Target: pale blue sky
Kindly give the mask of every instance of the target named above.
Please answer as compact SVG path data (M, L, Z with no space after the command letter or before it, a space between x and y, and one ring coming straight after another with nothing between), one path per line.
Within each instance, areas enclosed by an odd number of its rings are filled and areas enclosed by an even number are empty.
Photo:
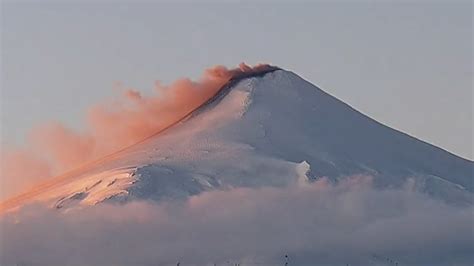
M365 2L341 2L334 4L319 2L297 4L264 2L259 4L243 3L170 4L161 2L133 4L131 0L123 3L84 1L64 4L25 3L3 2L1 22L1 89L1 110L2 142L20 142L29 128L44 121L59 120L79 129L84 110L89 106L115 94L114 83L118 82L145 91L150 90L155 80L167 82L182 76L198 77L204 68L217 64L233 66L243 61L250 63L268 62L293 71L359 110L383 123L435 144L464 157L473 158L472 126L473 120L473 102L472 3L447 1L430 4L422 1L402 4Z

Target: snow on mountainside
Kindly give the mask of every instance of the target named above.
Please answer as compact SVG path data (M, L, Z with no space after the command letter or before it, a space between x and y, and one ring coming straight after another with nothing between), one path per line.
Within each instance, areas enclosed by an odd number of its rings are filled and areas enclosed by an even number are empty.
M0 204L0 210L15 208L27 202L42 201L58 208L94 204L104 201L126 201L132 199L146 199L157 200L182 198L209 190L242 187L285 186L298 182L307 182L326 177L335 182L349 176L358 175L372 176L377 187L404 187L426 193L434 197L456 204L472 204L474 190L473 179L474 163L385 126L360 113L291 72L277 69L256 76L233 79L212 99L181 121L166 130L131 147L43 184L34 190Z

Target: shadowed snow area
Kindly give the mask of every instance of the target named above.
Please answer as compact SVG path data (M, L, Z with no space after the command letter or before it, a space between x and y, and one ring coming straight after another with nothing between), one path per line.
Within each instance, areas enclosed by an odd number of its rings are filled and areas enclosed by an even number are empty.
M319 262L328 265L387 265L453 264L468 265L473 263L472 216L474 163L376 122L289 71L273 70L259 76L234 78L212 99L184 119L162 132L89 167L64 176L59 181L4 203L3 209L17 208L26 203L40 202L65 211L59 212L50 210L32 211L43 224L51 222L45 212L61 218L52 224L67 231L79 224L75 219L84 215L92 215L84 220L93 227L89 232L117 243L117 250L106 246L103 259L95 251L79 250L91 258L71 255L71 265L127 265L167 265L185 257L193 265L206 265L231 259L243 266L261 262L281 264L280 256L288 251L301 266ZM29 238L17 230L34 231L28 223L15 226L10 222L15 213L9 213L3 220L9 240L21 249L23 245L16 243ZM130 257L111 260L128 239L135 245L149 250L130 249ZM107 218L112 236L103 233L98 209L115 218ZM73 239L84 245L80 236L66 233L53 241ZM35 253L37 259L46 265L55 265L62 258L48 260ZM118 236L136 225L142 229L131 229L135 236ZM8 263L15 262L15 255L6 255ZM20 218L29 212L27 208L17 214ZM108 245L101 240L92 246ZM85 207L102 202L103 206ZM156 235L145 239L152 230ZM130 216L121 219L119 212ZM201 240L205 251L198 249ZM257 215L262 210L267 216Z
M190 118L161 135L133 148L130 152L136 154L127 158L131 165L147 162L136 171L141 181L129 191L132 197L159 199L163 197L171 197L193 195L212 188L277 186L285 186L294 182L299 174L297 169L302 162L309 164L308 179L313 180L326 177L335 182L351 175L370 175L378 187L397 187L408 186L412 189L424 192L450 202L463 203L472 202L472 177L473 163L380 124L361 114L290 72L277 71L260 78L243 79L229 91L226 96L203 108Z

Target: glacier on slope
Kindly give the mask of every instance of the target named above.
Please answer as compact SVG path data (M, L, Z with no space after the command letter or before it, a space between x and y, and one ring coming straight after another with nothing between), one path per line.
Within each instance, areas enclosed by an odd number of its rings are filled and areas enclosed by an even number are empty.
M95 204L102 201L127 201L135 199L160 200L183 198L209 190L242 187L283 187L300 182L309 182L325 177L336 183L349 176L364 175L373 177L375 186L382 188L395 188L404 187L426 193L434 197L456 204L472 204L474 191L473 178L474 163L381 124L362 114L291 72L283 70L275 70L260 76L239 78L223 88L217 96L169 129L87 167L61 177L61 182L47 186L11 200L5 208L14 207L28 201L44 201L58 208L80 204ZM108 184L95 190L90 188L91 184Z

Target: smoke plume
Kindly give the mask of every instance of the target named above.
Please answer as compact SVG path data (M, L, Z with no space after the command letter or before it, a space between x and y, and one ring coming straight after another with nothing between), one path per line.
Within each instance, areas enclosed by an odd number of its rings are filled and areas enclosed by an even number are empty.
M179 79L169 85L156 84L152 95L143 95L135 90L125 90L118 100L97 104L88 110L85 118L86 124L83 130L75 131L58 122L47 123L32 129L27 138L25 148L2 150L0 176L2 187L1 199L20 192L40 180L80 166L85 163L109 154L138 142L164 129L183 118L217 93L220 88L232 78L259 73L275 68L268 65L258 65L253 68L243 63L238 68L230 69L223 66L217 66L207 69L198 81L193 81L187 78Z

